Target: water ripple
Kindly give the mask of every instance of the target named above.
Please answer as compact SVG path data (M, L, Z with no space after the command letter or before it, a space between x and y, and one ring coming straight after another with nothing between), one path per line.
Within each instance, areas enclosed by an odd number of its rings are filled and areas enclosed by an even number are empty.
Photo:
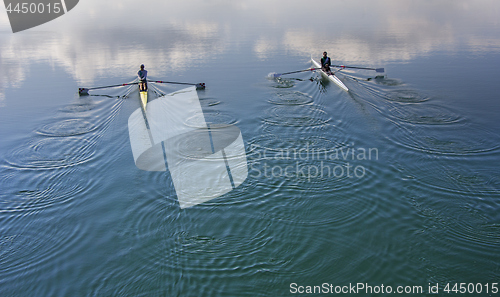
M13 150L6 159L7 163L14 167L28 169L50 169L68 167L73 166L87 162L92 159L95 153L95 141L91 138L88 139L74 136L68 137L55 137L33 138L28 143Z
M388 78L383 76L378 76L380 77L376 77L372 80L376 83L380 85L389 86L398 86L403 85L403 82L401 80L392 78Z
M253 138L248 141L249 146L248 154L254 153L255 149L263 150L264 152L273 153L274 156L279 153L288 154L292 154L302 152L308 153L311 159L311 154L318 156L326 154L329 155L335 152L339 149L348 145L348 139L337 136L334 140L323 136L311 135L297 133L294 135L283 135L267 134L258 136Z
M285 78L280 77L273 79L274 84L270 85L274 88L281 89L291 88L295 86L295 83L296 81L297 80Z
M266 123L274 125L303 127L304 126L323 126L327 124L331 119L327 113L323 110L321 108L309 105L305 105L303 106L279 106L271 108L266 110L267 116L262 120Z
M67 119L65 120L60 120L60 121L44 125L35 132L40 135L52 137L56 137L75 136L85 134L96 130L100 127L90 122L90 120L76 119Z
M425 153L455 156L469 156L477 154L492 153L500 149L500 135L498 134L473 125L445 125L435 126L431 129L424 126L421 127L413 125L407 126L396 124L388 135L388 139L400 146Z
M407 103L419 103L424 102L429 100L430 98L415 90L409 89L402 89L400 90L388 91L388 93L384 94L384 98L387 100L396 102Z
M4 278L8 275L17 276L28 273L32 274L38 271L47 269L54 264L55 259L61 260L73 254L73 248L82 242L86 233L82 225L75 221L70 225L60 222L65 216L53 217L50 220L43 216L31 215L27 221L27 217L21 216L14 220L10 220L8 226L3 228L5 236L0 240L0 264L2 267Z
M398 121L414 124L438 125L458 123L463 120L463 117L449 109L437 105L419 104L414 105L412 104L406 104L404 105L395 105L387 111L386 115Z
M413 205L423 220L422 227L418 232L426 242L432 241L434 250L450 255L463 251L468 257L461 257L460 261L478 261L478 265L488 265L486 259L497 256L497 251L500 247L499 226L493 219L496 215L496 209L490 213L482 212L482 204L488 203L487 199L491 199L492 195L474 194L470 191L460 191L456 189L451 190L444 188L438 188L422 183L409 189L408 194ZM493 197L500 197L499 191ZM429 197L439 197L439 199L429 199Z
M215 106L221 104L221 101L214 98L199 98L200 103L202 107L208 107Z
M403 154L402 156L409 159L405 161L405 165L399 165L395 167L406 180L410 180L423 187L432 189L439 192L446 192L449 194L459 194L457 195L467 194L475 196L494 195L500 194L500 181L498 178L498 173L494 167L490 168L484 165L479 168L470 166L466 159L461 158L457 158L452 167L448 164L449 160L439 155L410 155L406 156Z
M16 175L10 178L8 182L19 185L14 192L5 192L0 195L0 213L5 213L11 215L18 213L24 214L29 213L34 213L52 208L57 208L60 210L62 206L67 205L77 196L82 194L90 189L90 179L86 178L75 179L71 176L75 173L51 174L46 173L40 174L32 172L32 174Z
M216 110L204 110L203 112L195 114L195 115L187 119L184 124L190 127L197 128L205 128L205 126L199 123L205 123L209 125L217 125L221 127L225 125L229 126L230 125L234 125L238 123L238 120L234 117Z
M302 105L309 104L313 102L313 98L310 96L304 93L297 91L293 92L279 92L269 99L268 100L269 103L279 105Z
M61 111L71 113L80 113L94 110L97 106L94 102L88 101L84 101L86 102L80 102L68 105L62 108L61 107Z

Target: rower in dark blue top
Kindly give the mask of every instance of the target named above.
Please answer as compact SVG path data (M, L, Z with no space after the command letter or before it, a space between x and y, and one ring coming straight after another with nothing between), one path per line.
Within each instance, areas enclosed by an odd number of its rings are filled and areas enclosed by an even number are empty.
M142 64L140 67L140 69L137 74L138 74L139 80L139 90L142 91L147 91L147 70L144 69L144 65Z
M323 53L323 57L321 58L321 62L322 70L329 75L332 75L331 68L330 70L331 63L331 59L327 56L327 52L326 51Z

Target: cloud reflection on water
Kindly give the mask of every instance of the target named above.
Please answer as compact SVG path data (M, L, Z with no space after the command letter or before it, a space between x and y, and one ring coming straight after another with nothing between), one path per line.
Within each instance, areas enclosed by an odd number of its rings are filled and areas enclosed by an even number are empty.
M492 0L476 1L473 6L469 1L374 1L357 0L346 2L316 1L313 5L300 1L252 1L196 0L179 2L149 1L146 9L138 13L136 1L108 1L86 0L71 12L71 17L51 22L23 33L13 34L0 33L0 95L4 87L18 87L28 74L30 64L43 61L61 66L80 84L93 84L97 77L118 75L118 73L133 73L139 64L144 63L152 70L178 71L190 63L203 63L202 59L192 61L193 57L210 57L226 52L243 43L252 45L253 53L260 59L271 58L284 49L290 54L307 56L325 49L335 54L335 60L372 64L390 61L406 61L436 50L453 51L458 47L476 51L498 50L500 46L498 31L498 15L500 2ZM7 32L6 15L0 16L0 32Z

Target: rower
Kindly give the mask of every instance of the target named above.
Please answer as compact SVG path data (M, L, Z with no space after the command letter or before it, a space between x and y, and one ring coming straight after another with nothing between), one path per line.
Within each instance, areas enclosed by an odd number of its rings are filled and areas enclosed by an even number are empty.
M147 70L144 69L144 65L143 63L140 67L140 69L137 74L139 78L139 89L142 93L142 91L147 91Z
M330 68L331 64L331 59L327 56L327 52L326 51L323 53L323 57L321 59L321 63L322 69L326 74L331 75L332 75Z

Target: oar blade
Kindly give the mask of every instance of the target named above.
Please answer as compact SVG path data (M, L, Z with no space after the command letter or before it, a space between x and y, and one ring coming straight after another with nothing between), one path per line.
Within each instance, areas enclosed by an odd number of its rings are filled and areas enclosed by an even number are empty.
M87 88L79 88L79 95L81 96L85 96L89 95L89 89Z
M376 72L385 72L385 69L383 68L378 68L374 70L376 70Z
M201 90L205 89L205 83L199 83L197 84L196 85L196 89L200 89Z
M270 72L267 77L269 79L274 79L282 76L284 74L280 73Z

